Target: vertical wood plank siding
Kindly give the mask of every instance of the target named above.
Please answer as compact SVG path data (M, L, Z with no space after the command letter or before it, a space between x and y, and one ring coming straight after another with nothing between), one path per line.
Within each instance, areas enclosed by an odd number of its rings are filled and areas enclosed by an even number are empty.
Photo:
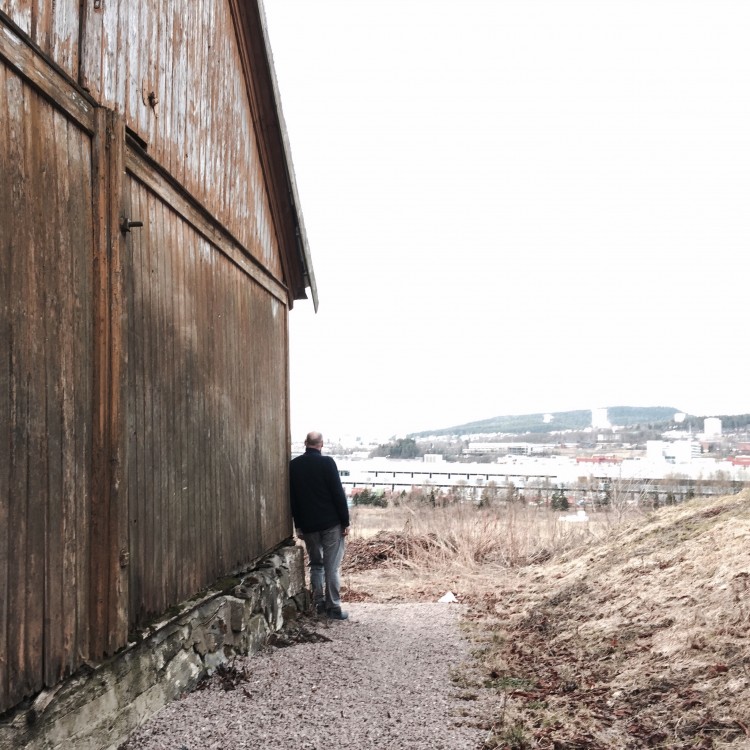
M286 410L286 306L254 281L144 185L130 176L126 190L132 215L144 219L144 226L128 236L129 270L125 289L128 308L127 404L129 445L127 475L130 515L130 622L138 626L231 571L240 569L286 536L290 528L286 480L287 443Z
M88 518L90 499L91 438L92 252L91 139L57 111L7 67L0 62L0 283L0 588L0 654L0 708L9 706L46 684L53 684L77 667L88 648L87 600Z
M231 572L243 568L284 539L291 530L287 481L289 402L287 316L305 270L289 240L297 227L279 201L287 195L286 162L268 151L268 133L274 129L266 94L259 109L255 87L250 102L245 77L249 42L235 29L236 0L0 0L0 325L0 713L73 672L88 659L98 660L126 644L128 627L138 627ZM142 221L144 227L121 233L121 218ZM265 61L265 48L253 52Z
M92 0L81 4L78 0L0 0L0 8L56 63L79 82L101 104L122 114L129 125L147 145L149 154L168 171L219 220L259 262L281 281L282 269L255 134L252 112L248 100L228 0L147 0L135 3L122 0L103 0L98 9ZM79 29L85 29L79 46Z
M124 470L123 404L125 389L123 332L127 325L127 316L123 314L122 234L120 230L125 139L123 119L108 109L98 108L95 113L95 133L92 166L94 233L93 263L94 281L93 285L94 345L93 369L92 484L90 566L90 654L94 659L113 653L126 642L128 630L127 601L127 576L120 563L121 556L127 553L127 508L120 496L121 477Z
M79 38L80 0L56 0L52 3L47 0L0 0L0 10L6 13L31 39L49 58L54 60L72 79L78 78L79 56Z
M194 196L198 196L205 207L278 281L282 278L281 263L257 143L254 122L246 90L228 0L150 0L146 2L102 2L102 9L95 9L93 1L85 4L86 39L81 62L81 82L99 102L123 114L127 123L147 145L148 153Z

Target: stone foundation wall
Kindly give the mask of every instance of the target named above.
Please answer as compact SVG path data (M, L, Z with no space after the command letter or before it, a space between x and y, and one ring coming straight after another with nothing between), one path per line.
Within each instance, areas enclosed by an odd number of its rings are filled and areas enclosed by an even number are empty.
M305 586L303 554L300 547L286 545L265 558L235 586L226 592L210 592L198 601L186 604L176 616L155 625L143 637L106 662L97 665L40 694L30 706L19 707L0 720L0 750L23 748L30 750L115 750L133 730L170 701L195 687L199 680L235 655L251 653L264 645L269 634L281 628L284 622L308 607L309 599Z

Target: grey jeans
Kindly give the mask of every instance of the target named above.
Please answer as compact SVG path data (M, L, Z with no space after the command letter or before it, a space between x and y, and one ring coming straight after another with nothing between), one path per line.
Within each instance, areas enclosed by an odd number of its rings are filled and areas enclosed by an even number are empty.
M337 525L322 531L304 533L304 541L308 552L313 603L316 608L322 605L328 610L340 608L340 577L339 570L345 548L345 539L341 525Z

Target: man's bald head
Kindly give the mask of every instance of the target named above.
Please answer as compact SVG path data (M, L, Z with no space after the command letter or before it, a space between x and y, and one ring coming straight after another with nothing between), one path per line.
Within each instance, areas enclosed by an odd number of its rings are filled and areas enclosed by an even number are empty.
M306 437L305 444L308 447L319 449L323 446L323 435L319 432L313 431L308 433Z

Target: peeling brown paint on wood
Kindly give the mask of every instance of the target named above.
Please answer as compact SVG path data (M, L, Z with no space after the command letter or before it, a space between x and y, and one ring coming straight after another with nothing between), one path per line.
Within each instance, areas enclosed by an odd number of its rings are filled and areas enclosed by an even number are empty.
M144 185L130 177L129 203L149 218L147 231L128 239L130 264L127 288L131 290L128 365L130 430L142 437L130 451L128 471L131 513L131 611L140 623L228 571L261 554L286 521L286 417L273 409L286 401L285 348L275 343L286 338L286 317L279 312L286 308L255 283ZM254 505L265 496L266 511L256 515Z
M121 112L130 126L147 145L149 154L183 184L190 193L206 200L206 208L235 236L246 249L280 281L284 280L268 196L268 179L262 170L258 143L241 69L240 53L228 3L205 0L154 0L142 3L107 3L98 14L89 5L84 20L86 35L80 82L103 104Z
M80 0L56 0L52 3L45 0L37 0L33 2L19 2L12 0L6 0L0 4L0 10L8 16L39 48L43 53L53 60L73 79L78 75L79 24Z
M183 195L171 182L164 179L149 161L130 151L126 155L127 170L157 194L234 263L240 267L243 271L283 303L288 299L288 291L272 277L268 271L247 257L242 248L230 235L197 206Z
M0 432L1 448L7 452L5 462L0 461L0 547L0 581L7 583L9 579L11 560L9 556L10 540L10 477L7 469L10 464L10 439L11 411L9 407L11 396L11 362L12 340L11 295L11 275L7 271L0 274L0 390L3 400L0 404ZM0 596L0 652L5 655L0 663L0 708L9 705L9 642L8 638L10 589L6 588L6 596ZM0 129L0 173L7 178L0 181L0 227L7 224L9 210L13 208L8 179L12 173L10 162L12 153L9 142L9 117ZM5 65L0 65L0 111L10 113L10 99L8 91L8 78L10 74ZM12 244L0 228L0 268L10 269L13 255Z
M287 536L291 528L287 497L288 420L287 315L298 287L288 282L301 270L287 241L291 223L279 201L289 185L279 181L278 156L257 120L262 92L248 84L246 65L253 65L229 1L149 0L145 3L0 0L0 377L0 581L8 581L7 595L0 599L0 711L126 644L128 631L259 556ZM123 219L143 224L121 232Z
M91 193L82 186L90 181L90 141L88 135L61 114L6 65L0 64L0 99L5 116L0 131L0 156L3 178L0 182L0 285L2 289L0 343L3 356L0 371L0 515L3 530L0 539L0 574L9 587L0 606L0 633L5 657L0 676L0 706L7 707L45 684L53 684L76 668L87 647L86 599L78 591L82 564L88 556L88 540L80 537L87 525L90 453L89 426L91 416L89 374L91 331ZM77 218L75 222L62 221L71 211Z
M14 21L46 55L53 59L72 77L77 76L79 40L79 10L80 0L54 0L54 2L38 2L14 0L7 0L0 4L0 9Z
M124 170L125 125L121 117L104 109L97 109L92 178L94 214L93 297L94 316L93 361L93 460L91 522L91 570L90 575L91 651L97 658L113 653L126 642L128 628L127 615L127 573L120 564L122 550L127 551L127 494L120 491L126 445L122 437L123 360L124 354L123 331L128 319L124 316L122 260L122 185Z
M3 24L0 16L0 59L4 59L15 71L26 79L63 111L67 113L90 133L93 132L93 103L44 58L34 51L25 40L20 37L15 28Z
M258 66L264 55L262 32L256 31L250 57L246 41L238 42L237 31L261 26L258 10L232 10L236 0L153 0L141 3L110 2L97 9L92 1L80 5L74 0L40 0L35 3L6 2L5 13L41 47L41 51L75 79L98 102L121 113L153 157L179 181L192 196L200 196L207 208L239 241L242 247L284 285L298 289L302 278L285 256L297 253L295 232L288 229L289 185L279 183L279 173L273 172L271 159L282 160L280 139L266 156L260 135L271 119L273 100L238 73L246 66ZM242 15L237 27L232 13Z

